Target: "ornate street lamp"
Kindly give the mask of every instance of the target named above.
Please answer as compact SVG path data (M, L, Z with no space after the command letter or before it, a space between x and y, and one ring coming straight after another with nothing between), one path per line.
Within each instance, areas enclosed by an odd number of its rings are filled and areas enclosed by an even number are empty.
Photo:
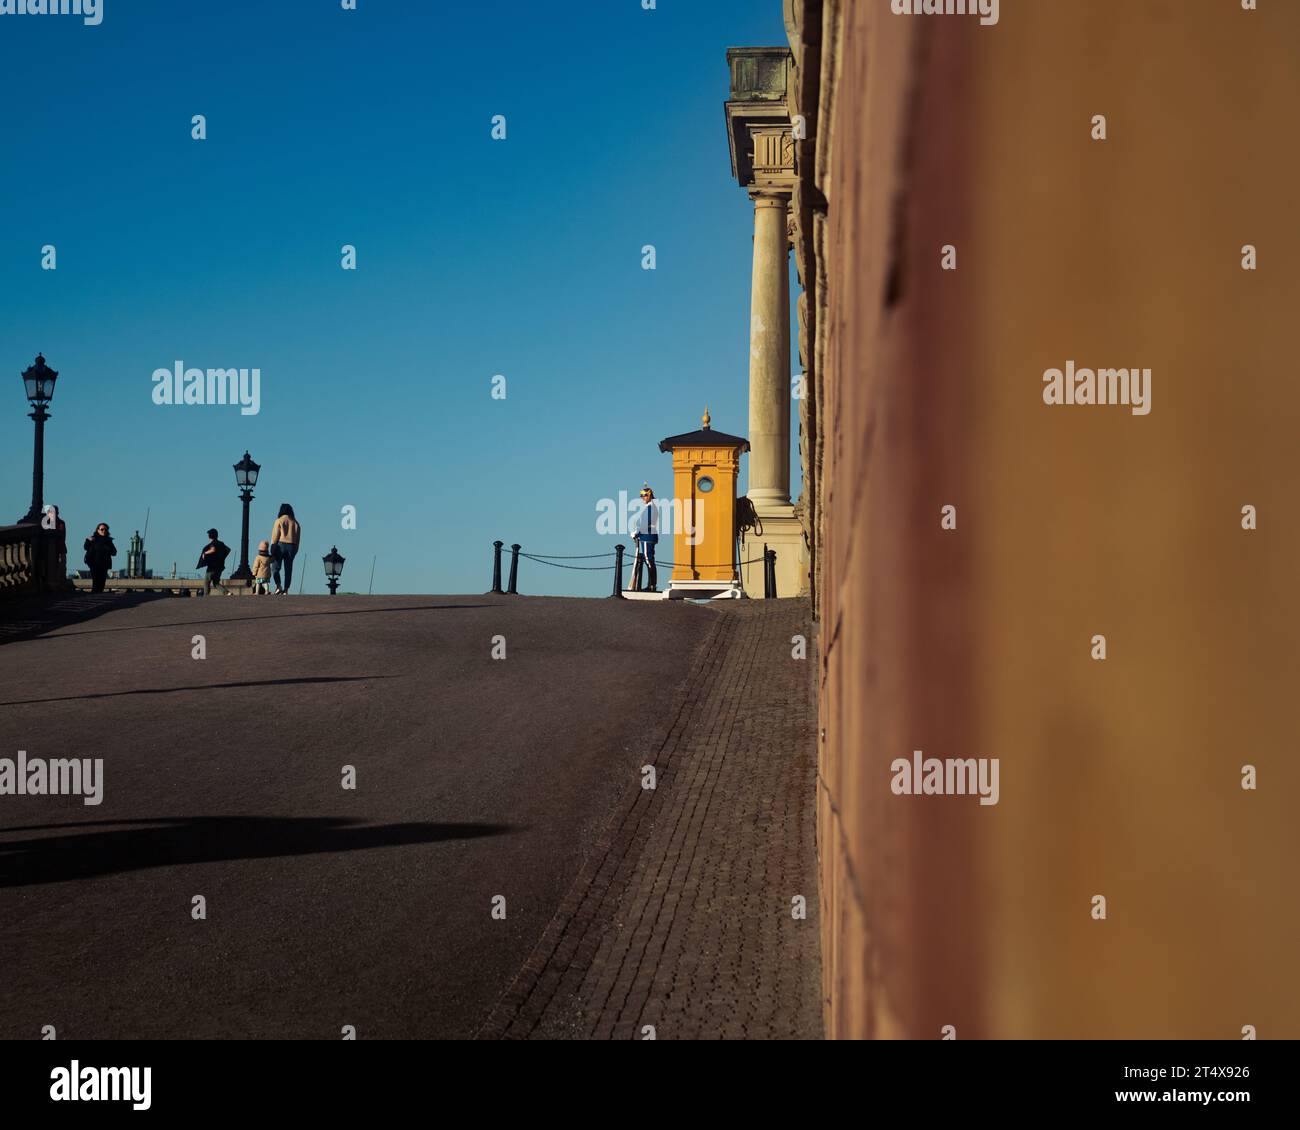
M331 597L336 594L345 558L338 554L336 545L328 555L323 556L324 568Z
M240 563L238 567L230 576L230 580L250 581L252 576L248 558L249 548L249 505L254 496L252 490L257 482L260 465L251 460L250 453L246 450L240 462L234 465L234 469L243 507Z
M25 516L19 519L19 523L39 523L41 516L43 497L44 424L49 417L46 407L52 398L58 373L47 366L43 356L38 354L34 364L22 373L26 396L33 408L29 416L35 423L33 475L33 496L30 510Z

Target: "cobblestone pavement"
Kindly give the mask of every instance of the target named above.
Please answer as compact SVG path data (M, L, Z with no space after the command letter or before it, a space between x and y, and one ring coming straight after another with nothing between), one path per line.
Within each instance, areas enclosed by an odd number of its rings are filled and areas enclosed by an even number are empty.
M657 769L656 789L629 782L629 801L583 869L526 965L478 1033L481 1038L648 1038L651 1025L656 1039L822 1037L815 841L815 640L806 600L740 602L720 608L713 631L700 650L687 689L665 712L646 761ZM808 638L807 658L792 659L794 635ZM794 896L806 898L806 919L793 916Z

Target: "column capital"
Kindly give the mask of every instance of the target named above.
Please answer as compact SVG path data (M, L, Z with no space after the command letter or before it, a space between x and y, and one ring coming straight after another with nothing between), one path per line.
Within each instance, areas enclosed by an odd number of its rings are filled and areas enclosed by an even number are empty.
M749 132L752 157L752 178L746 187L752 191L771 191L792 194L797 177L795 144L791 125L788 121L772 122L750 127Z

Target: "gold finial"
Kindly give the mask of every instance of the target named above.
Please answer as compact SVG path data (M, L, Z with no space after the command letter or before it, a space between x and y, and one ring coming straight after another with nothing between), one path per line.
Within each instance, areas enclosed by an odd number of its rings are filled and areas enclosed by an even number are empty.
M711 417L707 405L702 418L703 429L709 429L711 425Z

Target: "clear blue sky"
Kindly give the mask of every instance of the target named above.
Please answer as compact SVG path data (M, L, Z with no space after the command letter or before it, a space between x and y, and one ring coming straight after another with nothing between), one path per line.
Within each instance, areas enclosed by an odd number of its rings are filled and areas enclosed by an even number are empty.
M669 491L669 458L656 450L662 436L694 429L707 401L718 429L745 434L752 207L730 175L724 117L727 46L785 43L779 0L663 0L650 12L636 0L460 3L366 0L348 12L335 0L104 0L104 23L90 28L74 17L0 16L0 145L6 168L0 190L0 521L13 522L30 504L31 434L19 373L41 349L61 375L47 428L46 501L61 505L74 551L99 520L111 523L124 566L127 539L152 507L147 547L154 571L190 570L211 524L238 550L240 511L231 468L247 447L264 467L252 514L253 538L268 536L278 503L292 501L303 526L307 592L324 590L320 558L334 543L348 559L343 588L363 591L376 553L375 592L472 592L486 589L493 538L544 553L596 553L613 547L595 532L596 502L649 481ZM260 367L262 410L153 404L151 373L178 360L196 367ZM520 588L534 593L603 595L608 575L545 570L526 561ZM340 270L340 247L356 245L359 270ZM190 139L192 115L207 115L208 141ZM508 140L490 139L492 115L507 115ZM57 246L58 270L41 270L43 244ZM657 247L657 271L641 270L642 245ZM357 531L341 530L342 506L357 507ZM491 399L491 378L506 375L508 398Z

